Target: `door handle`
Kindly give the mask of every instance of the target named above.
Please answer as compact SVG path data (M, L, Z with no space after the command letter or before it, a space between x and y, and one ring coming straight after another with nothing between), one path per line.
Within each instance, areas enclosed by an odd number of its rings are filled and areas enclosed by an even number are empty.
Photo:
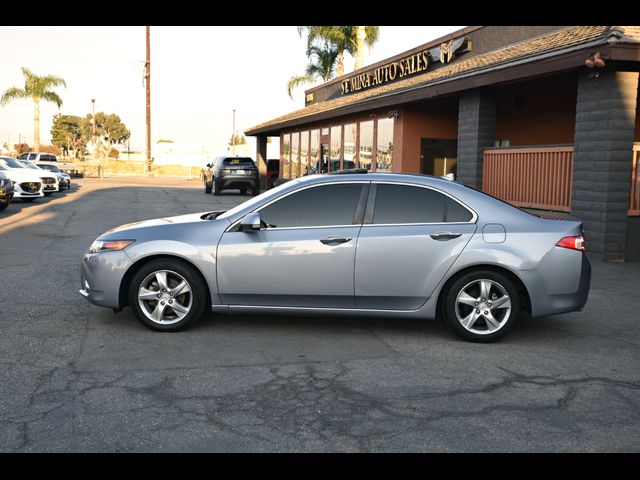
M320 242L326 245L335 245L344 243L348 242L352 239L350 238L335 236L331 236L324 239L321 239Z
M463 233L449 232L436 232L438 233L430 234L430 237L436 240L448 240L460 237Z

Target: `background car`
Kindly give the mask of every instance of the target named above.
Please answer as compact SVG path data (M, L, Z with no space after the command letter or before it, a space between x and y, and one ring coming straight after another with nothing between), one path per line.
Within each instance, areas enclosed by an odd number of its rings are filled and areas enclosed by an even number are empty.
M23 167L14 159L10 157L0 157L0 171L12 181L14 188L13 200L20 199L26 202L33 202L36 198L44 197L42 180L39 175L29 169Z
M70 189L71 183L71 179L70 175L61 171L58 166L50 163L44 163L40 162L35 165L42 169L49 171L55 174L58 178L60 190L66 190Z
M99 237L82 258L81 293L95 304L117 309L130 305L137 319L149 328L164 331L181 330L200 317L210 305L213 311L232 312L382 316L396 315L412 318L442 318L463 339L478 342L493 342L508 333L524 309L533 317L576 311L586 305L592 271L585 253L581 221L541 219L481 192L444 179L422 175L383 173L301 176L223 213L193 214L134 223L115 228Z
M69 174L71 176L81 176L77 169L76 165L72 162L60 161L56 155L48 153L36 152L25 152L17 157L18 160L26 160L37 163L41 162L54 163L65 173Z
M40 177L43 183L43 192L45 196L48 196L55 192L60 191L59 178L57 174L41 168L37 166L31 162L22 160L16 160L16 163L20 164L24 168L36 171L36 172Z
M8 206L12 198L14 193L14 189L12 181L0 170L0 211L5 210Z
M260 190L258 169L252 159L248 157L241 157L221 156L216 158L213 164L208 164L204 172L205 193L209 193L213 190L213 195L218 195L223 191L227 189L239 189L241 194L246 194L248 190L251 190L253 195L258 195Z

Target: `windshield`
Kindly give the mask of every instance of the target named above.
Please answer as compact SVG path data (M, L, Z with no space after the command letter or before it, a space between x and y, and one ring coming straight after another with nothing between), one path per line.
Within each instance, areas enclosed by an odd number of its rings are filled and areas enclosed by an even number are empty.
M1 161L2 160L6 163L9 168L27 168L18 161L12 158L8 157L2 157Z
M254 197L246 202L242 203L227 211L218 216L217 218L227 218L246 208L252 207L254 205L262 201L267 197L276 196L280 191L285 189L288 186L290 186L290 182L286 182L278 186L268 190L259 195ZM293 183L298 180L292 180Z
M41 168L32 163L26 161L22 161L18 163L20 163L27 168L31 169L35 169L40 170Z
M0 159L0 170L4 170L5 171L9 170L9 168L7 164L5 163L3 159Z

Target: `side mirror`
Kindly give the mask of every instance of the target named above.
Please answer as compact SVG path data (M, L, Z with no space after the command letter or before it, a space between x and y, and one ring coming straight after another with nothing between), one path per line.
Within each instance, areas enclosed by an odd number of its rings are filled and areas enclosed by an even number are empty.
M250 232L253 231L257 231L261 230L261 221L260 214L256 212L253 212L246 215L241 219L240 224L240 231Z

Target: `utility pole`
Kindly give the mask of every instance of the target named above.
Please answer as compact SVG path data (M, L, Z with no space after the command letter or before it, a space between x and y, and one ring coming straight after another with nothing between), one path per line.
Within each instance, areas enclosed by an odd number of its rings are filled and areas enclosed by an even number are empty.
M233 123L232 142L232 155L235 156L235 132L236 128L235 127L235 115L236 111L237 110L233 109Z
M148 172L151 173L151 114L150 91L150 26L146 26L146 53L145 74L146 96L146 130L147 134L146 143L146 160Z
M95 156L96 146L96 137L95 130L96 132L95 117L95 98L93 98L92 100L91 98L92 106L92 143L94 154Z

